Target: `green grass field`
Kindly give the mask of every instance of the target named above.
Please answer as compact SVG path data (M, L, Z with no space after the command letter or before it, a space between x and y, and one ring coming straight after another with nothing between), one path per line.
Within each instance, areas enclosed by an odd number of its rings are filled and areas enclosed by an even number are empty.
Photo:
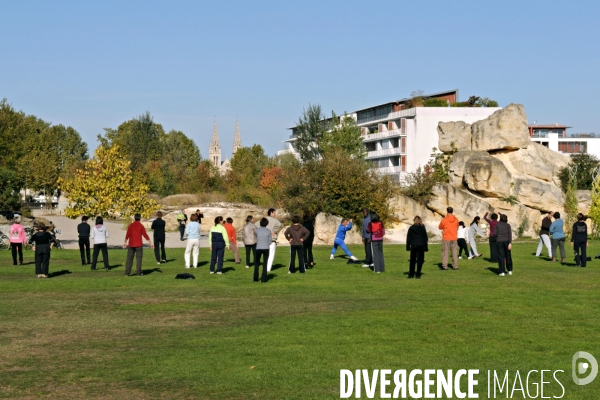
M511 383L516 370L520 370L524 382L528 370L565 370L559 376L566 392L564 399L599 399L600 377L587 386L576 386L571 379L571 358L576 351L588 351L600 359L600 260L594 260L585 268L572 268L572 250L568 249L569 266L534 258L536 243L515 244L513 251L515 275L502 278L496 275L497 266L483 259L461 260L459 271L439 271L440 245L431 245L421 280L406 279L408 253L402 245L386 245L386 273L375 274L359 265L347 265L339 250L337 260L328 260L329 248L315 247L316 267L305 274L287 275L288 248L278 248L272 279L266 284L252 282L252 270L228 261L224 275L208 275L208 250L201 249L201 267L193 271L183 269L183 249L168 250L168 263L158 267L150 250L145 250L144 277L123 277L125 250L109 250L111 271L92 271L80 265L78 250L53 250L50 271L60 274L49 279L35 278L32 251L26 251L26 265L14 267L8 251L0 252L0 398L31 399L35 398L194 399L332 399L340 396L340 369L480 369L480 398L487 398L487 370L510 371ZM561 388L549 375L544 396L560 396ZM196 275L196 280L174 280L175 274L190 271ZM600 243L592 242L587 254L600 254ZM361 246L349 246L360 258ZM523 398L520 391L513 398Z

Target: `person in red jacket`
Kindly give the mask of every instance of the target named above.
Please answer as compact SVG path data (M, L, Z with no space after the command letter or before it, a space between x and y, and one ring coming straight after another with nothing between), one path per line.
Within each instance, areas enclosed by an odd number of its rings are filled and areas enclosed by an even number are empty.
M129 225L125 238L123 249L128 248L125 270L125 276L129 276L132 269L134 254L136 258L136 272L137 276L142 276L142 267L143 245L142 236L147 240L151 248L154 247L144 227L140 222L141 218L141 214L134 214L134 222Z
M233 251L236 264L240 264L239 251L237 245L237 232L233 224L233 218L227 218L224 227L227 232L229 240L230 245L229 246L231 251Z
M458 238L457 234L459 223L458 219L453 214L453 207L447 207L447 216L443 218L439 225L439 228L442 232L442 270L448 270L448 252L451 251L453 260L452 269L458 269L458 249L457 242Z

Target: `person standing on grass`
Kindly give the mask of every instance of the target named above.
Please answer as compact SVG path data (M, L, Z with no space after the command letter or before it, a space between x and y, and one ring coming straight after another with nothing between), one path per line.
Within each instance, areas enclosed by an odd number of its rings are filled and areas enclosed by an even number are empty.
M587 260L586 247L589 245L588 238L587 224L585 222L585 217L582 213L578 213L577 218L577 222L574 223L572 229L571 243L573 244L576 264L576 267L586 267Z
M385 235L385 229L382 222L377 214L373 213L371 216L371 220L368 225L367 229L367 233L371 234L371 240L372 254L374 269L374 273L380 273L385 271L385 267L383 249L383 239Z
M165 232L166 222L162 219L163 213L160 211L157 212L157 217L152 223L151 228L153 231L154 244L155 242L154 252L157 264L166 263L166 257L165 246L166 234Z
M557 246L560 250L561 258L561 263L564 263L566 259L565 248L564 246L566 238L564 231L564 221L560 217L560 213L556 211L553 215L554 219L550 227L549 232L552 236L552 257L551 261L554 262L556 261L557 251Z
M305 273L305 268L304 249L303 244L310 234L310 233L304 226L300 225L300 216L292 216L292 226L288 227L284 233L286 238L290 244L290 263L288 269L289 274L295 273L296 270L295 265L296 253L298 256L300 273Z
M246 268L250 268L250 265L254 265L254 260L256 256L256 247L257 239L255 230L257 229L255 224L253 216L249 215L246 219L246 224L242 230L242 237L246 252ZM252 264L250 261L250 253L252 253Z
M91 266L91 270L96 270L96 266L99 252L101 251L103 259L104 266L106 271L109 271L109 264L107 243L107 239L110 235L107 229L103 224L103 216L98 216L95 221L95 225L91 232L91 238L94 242L92 260Z
M480 217L476 216L473 220L469 228L468 233L468 239L470 246L470 253L469 259L476 257L481 257L482 254L478 253L477 249L476 240L476 235L478 234L484 237L484 233L479 226Z
M142 237L146 239L150 245L151 248L155 248L144 227L140 222L141 218L141 214L134 214L134 222L130 224L127 230L123 247L128 249L125 270L125 276L129 276L133 265L133 258L136 257L136 276L143 276L142 270L143 244Z
M453 262L452 269L456 270L458 269L457 234L459 221L453 214L453 207L447 207L447 215L440 221L439 228L442 232L442 270L448 270L448 253L451 252Z
M82 222L77 226L78 236L78 242L79 246L82 265L90 264L90 238L91 228L87 221L88 221L88 216L82 216Z
M240 264L239 250L237 246L237 232L235 228L232 224L233 224L233 219L228 217L224 226L227 232L229 241L229 248L233 251L234 255L235 263Z
M497 241L496 242L497 256L499 268L499 276L505 276L505 266L508 275L512 275L513 267L511 252L512 246L512 228L507 222L507 215L501 213L500 220L495 227L496 237Z
M424 261L424 253L428 251L428 234L420 216L416 216L413 221L413 226L412 224L407 233L406 246L406 250L410 252L410 256L409 273L408 278L411 279L414 277L420 280L421 276L421 272ZM415 273L415 265L416 267L416 276Z
M330 259L334 259L336 251L339 246L346 254L351 260L357 261L358 259L354 256L352 254L348 249L345 243L346 232L352 228L352 219L347 219L343 218L338 228L336 234L330 256Z
M27 237L24 229L21 223L21 215L15 215L13 219L14 223L10 226L9 233L9 238L13 261L13 265L17 265L17 253L19 258L19 262L22 266L23 262L23 247L27 242ZM89 252L88 255L89 258Z
M282 226L281 222L276 218L276 210L272 208L268 210L268 216L266 217L269 223L266 227L271 230L272 236L272 241L270 246L269 251L267 266L267 270L271 271L276 251L277 239L278 232L281 230Z
M210 274L214 274L215 270L215 264L218 263L218 267L217 274L222 274L223 267L224 253L225 250L229 245L228 233L223 225L223 216L217 216L214 221L214 226L211 227L209 233L209 240L211 253Z
M309 235L307 239L303 243L304 258L305 264L305 269L312 269L314 266L313 251L314 231L314 227L309 216L304 214L303 221L303 226L309 231Z
M263 265L261 278L261 282L266 283L268 275L267 267L271 243L272 243L272 232L267 227L270 221L266 218L262 218L259 223L260 227L256 229L256 236L257 240L256 247L256 254L254 260L254 269L253 282L259 282L259 267L261 256L263 260Z
M182 209L177 215L177 220L179 225L180 239L182 242L184 239L185 227L188 219L187 215L185 213L185 209Z
M458 258L462 260L462 253L464 249L465 254L465 258L469 256L469 250L467 244L467 240L468 230L467 230L463 221L460 221L457 233L457 244L459 249Z
M200 244L200 224L198 223L198 219L197 214L191 214L190 218L190 222L186 225L185 232L187 238L187 242L186 249L184 255L185 264L185 268L190 268L190 253L194 254L193 255L193 267L197 269L198 263L198 259Z
M50 255L54 242L54 238L47 230L45 225L39 222L36 227L37 232L31 236L29 242L32 246L35 256L35 265L36 273L38 278L48 278L49 274L49 265Z
M363 211L362 228L362 243L364 244L365 252L365 261L363 267L367 268L373 265L373 259L371 241L371 234L367 232L368 225L371 221L371 215L368 209L364 207Z
M550 232L550 228L552 224L552 218L553 212L551 211L542 219L541 228L539 233L540 239L536 252L536 257L540 257L544 245L546 246L548 253L548 257L552 258L552 249L550 237L549 238Z
M496 234L496 230L495 228L498 222L498 216L496 213L492 213L490 217L492 219L487 219L488 212L484 215L484 219L489 225L489 236L490 258L490 262L497 262L498 258L496 254L497 247L496 245L497 241Z

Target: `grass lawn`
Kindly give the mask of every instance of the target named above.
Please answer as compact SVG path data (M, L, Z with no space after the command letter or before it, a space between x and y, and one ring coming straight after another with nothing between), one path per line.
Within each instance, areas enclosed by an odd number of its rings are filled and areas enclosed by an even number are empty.
M92 271L80 265L78 250L53 250L49 271L60 274L49 279L35 278L32 251L26 251L26 265L13 267L8 250L0 253L0 398L103 398L126 399L154 398L177 399L334 399L340 396L340 369L479 369L479 398L487 398L487 370L510 371L510 383L519 369L524 383L528 370L565 370L557 375L566 392L564 399L599 399L600 377L587 386L576 386L571 379L571 359L576 351L587 351L600 360L600 260L594 260L585 268L573 268L572 250L567 248L569 266L533 257L537 243L515 244L513 251L515 275L501 278L496 275L497 266L483 259L461 260L459 271L439 271L440 245L429 246L422 280L406 279L408 254L403 245L385 245L386 273L375 274L359 265L347 265L339 250L336 260L328 260L329 248L315 247L316 267L305 274L287 275L288 248L278 248L272 279L267 284L253 283L251 270L227 261L224 275L208 275L208 250L202 248L200 269L183 269L183 249L168 250L169 263L157 266L150 250L144 250L144 277L123 277L125 250L109 250L111 271ZM545 396L560 396L562 391L551 375L546 375ZM194 272L196 280L174 280L176 273ZM600 242L591 242L588 255L600 253ZM349 246L360 258L362 246ZM523 398L520 391L513 398Z

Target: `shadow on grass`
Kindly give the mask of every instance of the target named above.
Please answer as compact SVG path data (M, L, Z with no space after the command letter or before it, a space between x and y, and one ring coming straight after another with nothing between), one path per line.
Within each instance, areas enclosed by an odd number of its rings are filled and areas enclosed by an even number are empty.
M48 277L51 278L56 277L67 274L71 274L71 271L69 270L63 270L59 271L56 271L48 274Z
M230 271L234 271L237 270L233 267L224 267L222 270L223 273L226 273Z
M164 272L160 269L162 268L151 268L153 269L148 269L142 270L143 275L148 275L155 272L160 272L160 273Z
M500 273L500 269L499 268L491 267L486 268L493 273L497 275Z
M204 265L208 265L211 263L208 261L201 261L196 265L199 267L206 266Z
M113 265L109 265L108 269L111 270L122 266L124 264L117 264Z
M276 270L282 268L286 268L286 266L282 264L273 264L271 270Z
M35 262L33 261L29 262L28 262L21 264L22 266L31 265L35 265Z

